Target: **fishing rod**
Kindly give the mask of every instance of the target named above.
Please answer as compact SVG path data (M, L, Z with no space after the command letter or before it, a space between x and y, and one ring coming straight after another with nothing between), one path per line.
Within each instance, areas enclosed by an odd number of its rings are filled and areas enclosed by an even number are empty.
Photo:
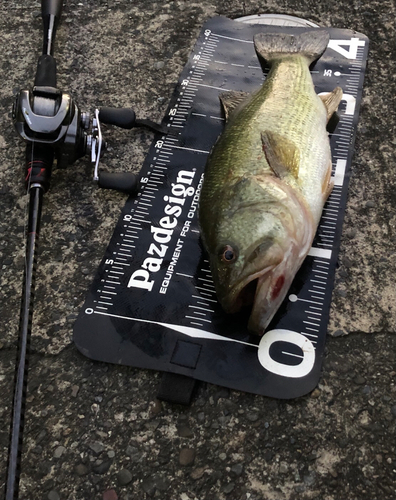
M56 31L60 21L63 0L42 0L41 5L44 32L43 45L43 52L38 61L33 89L21 89L14 103L12 115L16 130L26 143L26 189L29 196L24 279L23 285L15 376L5 493L5 500L18 500L23 437L30 339L32 328L36 267L36 258L42 208L44 195L49 189L52 169L54 164L58 167L66 167L85 155L90 154L94 170L93 180L97 182L99 187L118 190L132 195L138 190L139 176L130 172L113 173L99 172L99 161L105 146L102 136L100 122L128 129L139 126L143 126L155 131L163 132L162 126L149 120L137 120L133 109L102 108L96 111L91 121L89 113L82 112L69 94L58 89L56 61L53 55Z

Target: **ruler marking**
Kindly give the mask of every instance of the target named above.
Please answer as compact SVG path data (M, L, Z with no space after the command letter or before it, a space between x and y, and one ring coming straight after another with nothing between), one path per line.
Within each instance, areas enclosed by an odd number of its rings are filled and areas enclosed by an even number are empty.
M307 321L303 321L304 324L307 324L318 327L319 326L320 326L319 324Z
M193 298L202 299L212 302L217 303L218 301L214 299L204 298L200 296L192 295Z
M196 309L205 310L203 311L212 312L213 314L214 310L209 309L196 306L190 305L188 307Z
M313 314L318 316L322 316L322 314L320 313L315 312L311 311L304 311L308 314ZM317 319L315 318L310 318L310 316L306 316L311 319Z
M200 293L204 293L202 294L207 295L213 296L214 294L214 292L205 288L197 286L196 288L200 290L204 290Z
M221 88L223 87L218 87L210 85L202 84L196 84L197 86L202 87L210 88L212 89L219 90L223 92L231 91L231 89Z
M190 148L179 146L174 145L173 148L178 149L190 151L202 153L207 154L209 154L209 151L196 149L192 148Z
M310 337L317 338L318 338L318 335L317 335L310 333L305 332L301 332L302 334Z
M212 322L213 321L209 320L203 318L199 318L200 320L211 324ZM197 318L190 316L186 315L185 317L191 319L197 319Z
M213 36L217 37L234 41L236 41L244 43L253 44L253 41L251 40L246 40L230 37L214 33L213 32Z

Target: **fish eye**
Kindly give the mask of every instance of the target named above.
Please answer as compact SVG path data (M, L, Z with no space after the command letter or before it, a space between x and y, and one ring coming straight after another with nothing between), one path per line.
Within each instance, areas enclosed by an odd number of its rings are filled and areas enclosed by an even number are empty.
M235 261L237 257L237 253L235 249L230 245L226 245L221 249L220 254L221 260L226 263L231 263Z

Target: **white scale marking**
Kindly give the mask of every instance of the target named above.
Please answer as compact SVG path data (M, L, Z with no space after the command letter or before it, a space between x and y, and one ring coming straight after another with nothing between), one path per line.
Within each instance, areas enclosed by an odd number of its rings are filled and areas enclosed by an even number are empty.
M308 314L311 314L319 316L322 316L322 314L318 312L308 311L304 311ZM311 319L315 319L317 318L313 318L309 316L307 317Z
M204 300L205 300L216 303L219 301L212 299L210 299L205 297ZM195 295L192 295L193 298L202 299L203 299L203 297Z
M202 287L196 286L197 289L202 290L204 291L200 292L204 295L206 295L213 296L214 292L209 290Z
M203 318L199 318L200 320L208 323L213 323L211 322L213 321L209 320ZM196 317L188 316L186 315L185 317L189 319L196 319L194 320L198 319Z
M330 259L332 254L331 250L322 249L314 247L311 247L310 251L307 254L313 257L320 257Z
M244 43L253 44L253 41L251 40L246 40L230 37L214 33L211 34L215 37L236 41ZM218 40L215 41L218 42Z
M202 278L198 278L198 280L205 281L206 281L211 284L213 285L213 280L211 279Z
M209 312L214 312L214 310L209 309L196 306L190 305L188 307L196 309L203 310Z
M203 84L197 84L197 86L209 88L222 91L224 92L231 91L231 89L223 88L224 87L219 87Z
M313 334L305 332L301 332L302 334L313 338L318 338L318 335Z

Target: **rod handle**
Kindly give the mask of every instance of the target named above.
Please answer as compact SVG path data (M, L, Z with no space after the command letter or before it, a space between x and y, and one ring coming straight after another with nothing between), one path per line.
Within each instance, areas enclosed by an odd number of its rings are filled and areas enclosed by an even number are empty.
M56 88L56 60L51 55L47 54L43 54L38 61L36 73L34 82L34 86L45 87L52 87Z

